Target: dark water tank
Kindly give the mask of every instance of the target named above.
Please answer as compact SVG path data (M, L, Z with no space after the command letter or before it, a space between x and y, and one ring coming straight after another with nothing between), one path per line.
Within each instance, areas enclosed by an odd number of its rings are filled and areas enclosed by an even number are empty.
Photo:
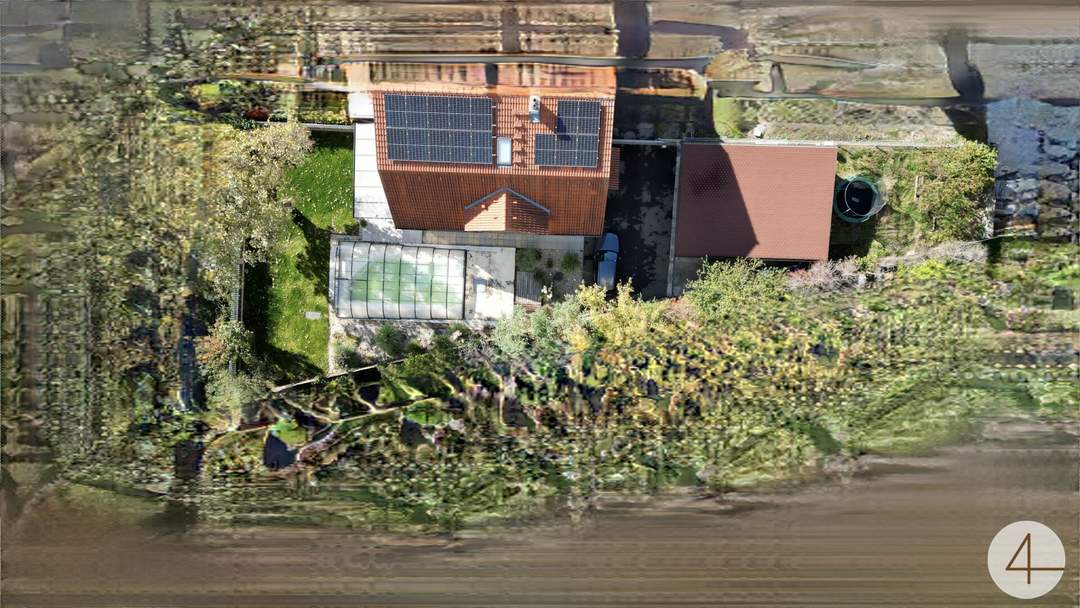
M857 176L839 181L834 198L834 209L837 215L846 222L857 223L865 222L879 212L884 207L884 200L873 182L863 176Z

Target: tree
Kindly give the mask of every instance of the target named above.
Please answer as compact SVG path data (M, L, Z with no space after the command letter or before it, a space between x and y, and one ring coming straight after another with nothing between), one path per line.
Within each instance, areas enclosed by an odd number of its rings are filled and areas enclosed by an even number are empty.
M266 261L278 238L285 230L291 220L290 205L280 197L287 172L297 166L313 145L307 130L297 123L284 123L246 131L217 126L210 161L212 165L206 209L207 217L200 223L201 231L196 237L196 253L211 282L222 296L232 289L237 279L233 273L239 264Z
M197 351L200 364L210 369L225 369L232 360L242 364L249 364L253 362L253 356L251 344L252 332L248 330L238 321L221 319L212 327L208 336L198 340Z

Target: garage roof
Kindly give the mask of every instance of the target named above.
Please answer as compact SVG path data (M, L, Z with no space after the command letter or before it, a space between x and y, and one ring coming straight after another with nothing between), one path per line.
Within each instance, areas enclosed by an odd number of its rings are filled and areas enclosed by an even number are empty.
M683 257L750 257L785 260L819 260L827 258L836 166L837 147L761 144L684 144L681 148L675 255Z

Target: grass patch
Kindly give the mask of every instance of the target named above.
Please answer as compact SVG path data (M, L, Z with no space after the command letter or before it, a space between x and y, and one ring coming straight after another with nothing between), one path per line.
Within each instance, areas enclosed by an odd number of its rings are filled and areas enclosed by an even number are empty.
M736 138L745 136L743 127L744 121L743 111L739 101L732 98L714 96L712 105L714 128L719 137L732 137Z
M306 443L308 438L307 431L296 423L294 420L280 420L271 427L270 432L276 437L286 444L291 450L301 446Z
M158 501L151 498L128 495L118 488L99 488L78 484L66 484L60 487L60 494L67 508L89 516L105 518L111 523L141 524L159 515L161 507Z
M294 204L293 222L281 241L275 258L270 264L251 270L247 280L246 323L253 333L256 353L268 364L271 375L280 380L293 379L325 372L328 368L327 347L329 336L328 301L330 234L335 233L356 233L357 225L352 213L353 148L351 135L332 134L315 136L316 147L303 163L288 175L286 189ZM320 312L320 319L306 319L307 311Z

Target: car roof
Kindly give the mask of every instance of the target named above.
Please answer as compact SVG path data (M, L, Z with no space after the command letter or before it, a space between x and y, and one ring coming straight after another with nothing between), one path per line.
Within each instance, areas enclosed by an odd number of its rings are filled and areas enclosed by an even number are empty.
M619 241L618 236L612 233L605 233L602 237L597 249L603 251L618 251L619 247Z

